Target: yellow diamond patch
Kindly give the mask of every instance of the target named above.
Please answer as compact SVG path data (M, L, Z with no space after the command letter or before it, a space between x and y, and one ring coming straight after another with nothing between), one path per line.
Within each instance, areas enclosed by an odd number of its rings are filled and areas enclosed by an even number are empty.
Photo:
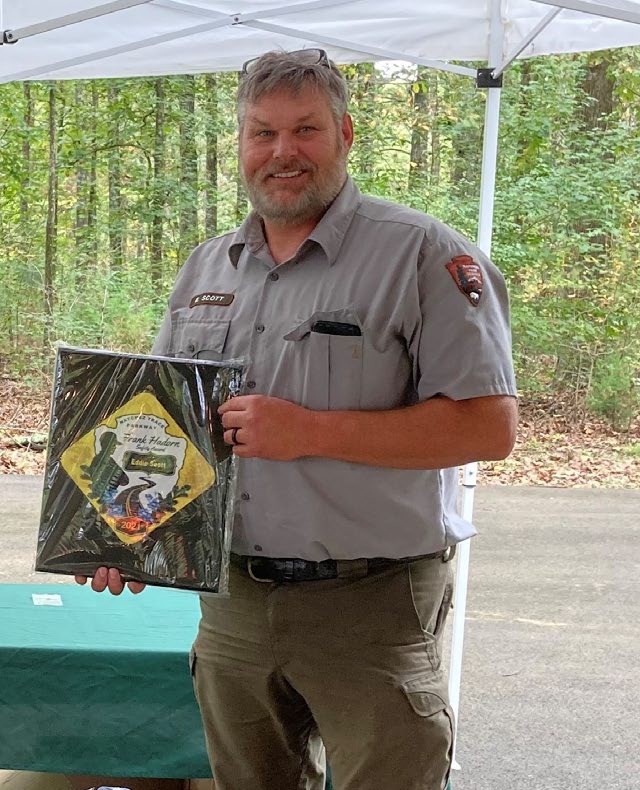
M145 392L138 394L68 448L60 457L63 468L122 542L128 544L139 542L215 483L215 471L153 394Z

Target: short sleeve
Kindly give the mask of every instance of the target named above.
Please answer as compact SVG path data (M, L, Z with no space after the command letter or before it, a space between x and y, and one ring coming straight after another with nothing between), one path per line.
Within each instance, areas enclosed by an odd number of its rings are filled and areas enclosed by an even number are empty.
M417 278L420 307L420 323L409 339L409 351L414 363L418 400L423 401L440 394L455 400L494 395L517 395L512 358L508 295L503 276L494 264L474 245L452 229L437 223L433 233L429 232L422 247Z
M154 341L151 352L151 354L161 356L166 355L170 355L171 327L171 318L170 311L167 310Z

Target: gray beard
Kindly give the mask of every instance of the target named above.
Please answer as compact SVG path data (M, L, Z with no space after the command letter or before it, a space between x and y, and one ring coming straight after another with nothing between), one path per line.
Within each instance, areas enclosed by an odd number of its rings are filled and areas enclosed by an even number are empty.
M275 224L286 225L300 224L319 217L323 214L336 197L342 188L346 177L346 156L342 153L331 168L325 171L317 178L319 171L314 171L315 180L292 201L284 205L273 202L267 192L262 187L261 183L262 175L256 174L250 181L242 171L242 179L254 210L264 219Z

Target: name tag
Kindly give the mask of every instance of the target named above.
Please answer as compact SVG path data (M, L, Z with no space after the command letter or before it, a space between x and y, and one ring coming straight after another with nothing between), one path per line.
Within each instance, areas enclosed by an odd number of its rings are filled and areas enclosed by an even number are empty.
M234 294L206 292L206 293L197 294L191 299L189 307L193 308L199 306L228 306L234 301Z

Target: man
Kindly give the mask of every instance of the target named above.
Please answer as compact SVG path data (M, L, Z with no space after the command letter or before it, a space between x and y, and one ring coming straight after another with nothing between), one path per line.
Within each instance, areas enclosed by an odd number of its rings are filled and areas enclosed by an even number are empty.
M442 790L448 781L453 731L439 644L452 595L451 548L475 532L456 512L457 466L470 461L505 458L514 443L516 412L505 289L500 273L474 245L446 226L419 212L361 195L345 171L353 134L344 79L321 49L267 54L245 65L238 96L241 168L254 210L239 229L198 246L179 275L154 351L161 354L215 359L246 358L246 393L220 406L225 438L241 461L229 597L204 597L192 668L217 790L321 790L324 785L324 742L337 790ZM123 591L118 571L102 569L93 582L94 590Z

